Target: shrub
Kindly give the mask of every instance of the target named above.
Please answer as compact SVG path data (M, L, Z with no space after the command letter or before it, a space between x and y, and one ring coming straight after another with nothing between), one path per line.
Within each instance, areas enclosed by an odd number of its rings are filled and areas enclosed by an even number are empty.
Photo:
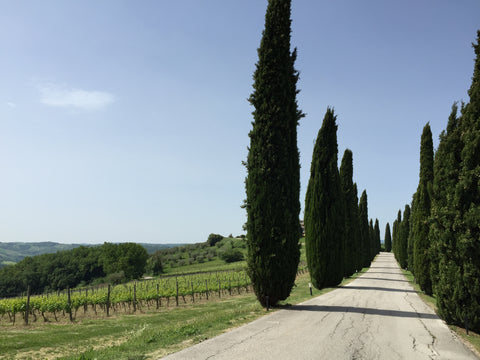
M224 251L220 254L220 258L226 262L229 263L240 261L244 260L244 256L242 252L240 250L236 249L229 249Z

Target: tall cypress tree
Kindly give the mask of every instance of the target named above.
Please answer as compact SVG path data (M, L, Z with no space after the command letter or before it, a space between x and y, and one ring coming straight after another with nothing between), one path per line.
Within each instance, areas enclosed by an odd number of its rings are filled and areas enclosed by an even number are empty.
M420 155L420 178L418 187L415 195L414 206L412 212L412 231L414 250L414 272L421 289L427 294L431 295L433 291L430 270L430 258L429 254L430 250L429 229L428 218L429 220L431 205L431 195L433 179L433 158L434 160L432 134L428 122L424 128L421 138Z
M345 243L344 252L345 256L344 265L344 276L347 277L352 275L357 270L356 263L356 258L359 251L358 236L357 237L358 221L358 201L356 191L354 188L353 177L353 154L351 150L346 149L343 156L340 169L340 178L344 197L345 215Z
M344 216L344 201L337 164L338 160L337 130L336 119L333 109L328 108L324 118L322 126L319 131L313 153L311 167L311 174L306 193L305 208L305 240L307 261L313 285L319 289L325 287L337 285L342 280L344 272L343 261L343 249L345 221Z
M370 250L370 263L375 258L376 252L375 233L373 219L370 219L369 224L369 230Z
M380 253L381 249L381 239L379 223L378 219L376 219L375 222L374 231L375 229L375 240L376 254Z
M392 249L394 253L396 260L399 261L399 257L400 237L400 230L402 221L401 216L401 210L399 210L397 214L397 219L395 220L393 224L392 239Z
M356 227L356 232L355 236L356 248L354 259L355 269L355 271L358 271L362 269L363 265L363 261L361 257L362 251L362 247L361 238L359 232L359 205L358 207L359 202L357 185L355 182L353 185L353 197L355 201L354 213L356 214L356 219L354 220Z
M392 242L390 226L388 222L387 222L385 230L384 243L386 253L387 252L391 252L392 246Z
M463 144L460 128L461 118L457 118L458 106L454 103L448 121L447 129L440 134L440 140L438 148L435 154L434 165L434 176L433 189L430 234L432 244L431 273L434 291L437 297L437 302L439 313L447 322L461 324L462 320L461 314L457 315L457 294L455 284L459 282L461 271L461 262L458 257L456 244L458 237L458 233L454 227L456 212L455 194L461 165L461 155Z
M358 231L360 238L361 250L360 254L361 260L361 265L360 269L364 267L369 267L371 262L370 253L370 243L368 217L368 203L366 190L364 190L360 198L359 207L359 231Z
M258 53L259 58L254 75L254 90L249 99L250 103L254 106L252 128L249 134L250 144L246 165L247 171L246 185L247 235L248 253L247 260L248 270L257 298L263 306L268 300L271 305L287 298L294 284L299 258L299 243L300 233L299 214L300 210L299 193L300 188L299 173L299 154L297 146L297 125L303 114L298 108L296 99L298 74L294 67L297 51L290 52L291 19L291 0L269 0L265 18L265 27Z
M444 317L447 322L462 325L467 323L470 329L480 331L480 230L479 225L480 211L480 53L480 31L477 31L477 43L473 45L476 56L471 87L468 92L470 100L462 109L461 119L450 119L447 134L440 145L437 154L450 160L438 160L437 165L444 171L438 171L439 175L445 178L445 183L434 182L436 192L433 203L437 208L432 213L436 218L433 228L434 249L437 256L439 275L438 279L434 278L440 314ZM451 192L451 181L458 173L458 180L454 187L453 196L448 196ZM454 214L445 211L444 204L454 210ZM440 199L443 194L447 194L446 202ZM460 150L460 163L455 162ZM441 149L442 153L438 154Z
M399 226L398 231L398 241L397 254L398 252L397 260L401 268L407 268L407 262L408 256L407 252L409 231L410 231L410 206L407 204L405 207L403 214L403 218Z

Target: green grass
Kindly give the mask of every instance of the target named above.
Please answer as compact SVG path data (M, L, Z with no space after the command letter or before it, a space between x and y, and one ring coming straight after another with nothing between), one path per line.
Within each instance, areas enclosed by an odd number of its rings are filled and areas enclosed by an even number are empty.
M155 359L217 335L229 329L242 325L266 314L265 309L260 306L253 294L249 293L206 303L185 305L144 314L119 316L106 319L93 319L74 324L45 324L39 321L30 326L4 326L0 328L0 359L11 359L15 358L28 359L57 358L72 360L85 359ZM289 298L281 303L279 308L299 303L311 298L308 283L310 282L309 273L297 276L296 284ZM319 290L313 288L313 296L317 296L335 289L335 287ZM352 280L352 278L344 280L343 285ZM362 274L365 269L354 276Z
M454 325L449 325L450 329L451 329L461 338L468 344L470 344L475 350L478 356L480 356L480 334L470 331L468 336L465 329ZM413 287L422 300L428 305L437 313L437 301L435 295L431 296L425 294L420 288L418 284L414 282L414 278L413 274L409 271L402 269L402 272Z

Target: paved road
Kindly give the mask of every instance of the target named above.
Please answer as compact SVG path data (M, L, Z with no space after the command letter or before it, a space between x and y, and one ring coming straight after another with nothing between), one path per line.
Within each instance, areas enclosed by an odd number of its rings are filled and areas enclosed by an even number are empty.
M464 346L448 328L418 296L403 276L391 253L381 253L376 259L369 271L348 285L289 309L275 312L244 326L179 352L163 358L164 360L183 359L193 360L198 359L276 359L332 359L336 360L349 359L450 359L454 360L469 359L478 359L471 351Z

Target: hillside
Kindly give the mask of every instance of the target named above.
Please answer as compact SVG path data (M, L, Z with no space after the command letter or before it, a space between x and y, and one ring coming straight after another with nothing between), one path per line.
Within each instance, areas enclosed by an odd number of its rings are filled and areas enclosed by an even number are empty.
M58 251L71 250L80 246L89 246L84 244L64 244L53 242L0 242L0 268L4 266L19 262L21 260L26 257L50 253L55 253ZM178 246L183 244L160 244L140 243L147 251L149 254L159 250Z

